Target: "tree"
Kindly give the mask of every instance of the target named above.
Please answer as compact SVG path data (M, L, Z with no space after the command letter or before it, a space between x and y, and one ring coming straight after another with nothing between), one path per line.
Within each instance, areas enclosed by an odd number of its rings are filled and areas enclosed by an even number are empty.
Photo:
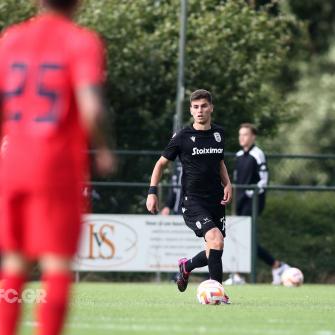
M331 42L335 32L335 28L334 24L335 18L335 2L332 0L307 0L309 1L301 0L289 0L288 2L291 10L294 15L301 20L307 21L309 34L311 39L311 48L313 52L318 53L326 52L329 48Z
M275 133L279 125L287 120L290 113L290 107L285 100L285 93L277 83L291 56L290 51L294 45L292 27L298 30L302 29L299 23L291 16L284 13L274 16L265 9L254 9L243 0L229 0L225 1L211 0L189 0L187 43L187 55L185 72L187 95L195 89L200 87L208 89L213 92L215 107L215 121L225 126L227 139L226 150L235 150L237 146L236 133L240 123L248 121L256 123L262 134L269 136ZM175 108L179 22L179 0L139 0L133 1L121 0L86 0L85 5L79 15L79 21L99 31L105 39L108 57L109 71L107 87L107 100L109 108L109 125L113 127L118 149L162 149L171 135L173 115ZM136 163L121 163L121 171L119 176L120 180L148 180L152 164L151 160L147 161L145 157L140 157ZM9 23L15 20L30 15L32 9L21 1L7 0L4 9L8 12L2 15L3 22ZM189 122L188 104L186 100L184 122ZM15 10L13 6L19 3L24 6Z
M309 1L301 0L286 0L282 1L274 0L246 0L250 5L257 9L267 5L270 12L275 15L279 14L282 9L292 13L300 20L306 22L310 40L310 51L317 53L322 53L327 51L330 45L333 36L335 32L334 19L335 21L335 2L332 0L307 0Z
M187 93L199 87L205 87L213 92L216 106L216 121L225 125L228 137L234 137L240 121L254 121L265 135L274 132L287 113L287 106L281 92L273 85L273 81L279 76L286 62L292 41L291 25L299 26L293 17L282 15L273 18L266 10L255 11L243 1L238 0L225 2L209 0L201 1L190 0L189 5L187 42L187 58L185 70ZM155 1L139 0L135 2L123 1L105 1L88 1L88 5L81 15L81 21L99 30L106 40L110 66L108 96L116 128L118 147L137 149L144 148L161 149L171 134L176 86L179 0ZM236 141L228 142L228 149L236 148ZM185 122L187 119L188 103L185 103Z
M0 2L0 31L9 25L20 22L26 19L31 16L35 11L31 1L21 0L5 0Z
M279 150L285 150L286 153L315 154L324 154L333 153L335 139L335 135L333 130L335 126L335 106L334 102L335 80L334 70L335 58L335 45L333 44L328 53L320 57L315 58L307 65L302 69L303 75L297 86L297 90L290 94L289 99L297 103L296 114L299 122L282 126L279 132L280 143L277 141L271 141L271 147L275 146ZM326 159L322 160L296 161L292 167L292 162L281 163L281 169L276 169L272 177L276 179L276 183L301 184L334 184L334 173L335 163L334 159ZM286 173L290 170L295 173Z
M265 9L254 10L243 0L226 1L212 0L189 0L187 44L186 79L187 94L197 87L205 87L213 92L216 106L216 120L226 126L228 137L233 135L241 121L254 121L264 134L272 134L284 119L288 108L282 93L274 83L289 60L287 56L292 48L292 25L298 30L302 28L293 17L281 14L273 18ZM139 149L144 148L161 149L171 132L172 117L175 107L176 75L178 42L179 0L160 1L139 0L135 2L110 0L85 0L85 6L78 17L80 21L99 31L105 39L108 52L109 72L107 95L111 115L117 135L117 144L119 148ZM0 27L22 20L34 13L30 2L22 0L6 0L0 4ZM228 149L236 148L236 142L228 142ZM187 121L188 103L185 102L185 122Z
M188 14L187 47L187 55L185 72L187 95L193 90L202 87L208 89L214 93L215 113L215 121L224 125L226 129L228 150L235 150L237 146L236 135L239 124L246 121L255 122L263 134L268 136L275 133L276 129L281 122L286 121L290 113L290 108L280 87L274 83L279 78L289 59L294 37L292 26L298 31L303 28L292 16L282 14L274 16L261 9L255 10L243 1L190 0ZM92 0L80 16L82 22L98 29L105 38L108 51L110 68L108 86L108 98L116 132L118 148L129 149L162 149L171 135L173 117L175 106L177 56L178 44L179 0L149 2L145 0L139 0L135 2L123 1L102 1L98 3ZM121 172L119 176L120 180L147 181L152 168L153 160L143 156L134 161L134 157L121 162ZM142 190L129 199L129 193L116 196L119 201L118 208L130 203L141 206L146 190ZM184 111L184 121L188 123L188 103L186 100Z

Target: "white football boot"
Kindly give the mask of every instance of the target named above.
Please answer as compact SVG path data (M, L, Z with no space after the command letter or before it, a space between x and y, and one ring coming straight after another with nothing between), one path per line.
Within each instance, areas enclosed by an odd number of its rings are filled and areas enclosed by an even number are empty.
M242 277L237 273L232 273L234 274L230 274L228 279L222 284L226 285L242 285L246 283L245 279Z

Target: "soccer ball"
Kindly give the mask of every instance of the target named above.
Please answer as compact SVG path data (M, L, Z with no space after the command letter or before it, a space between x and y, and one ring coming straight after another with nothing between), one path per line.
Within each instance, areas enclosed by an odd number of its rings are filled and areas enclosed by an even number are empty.
M201 283L198 287L197 292L197 298L200 304L204 304L217 305L222 303L224 296L224 287L218 282L214 280L206 280Z
M284 286L289 287L297 287L302 285L304 280L304 277L302 272L298 268L290 267L284 271L281 277L282 283Z

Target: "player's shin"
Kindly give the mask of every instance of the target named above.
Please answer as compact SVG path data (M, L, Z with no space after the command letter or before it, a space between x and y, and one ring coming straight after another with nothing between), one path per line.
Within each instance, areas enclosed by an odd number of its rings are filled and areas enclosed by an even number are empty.
M40 303L38 314L39 322L39 326L38 335L59 335L61 332L67 311L70 290L70 286L72 281L72 274L68 272L59 273L45 274L42 279L46 292L45 301Z
M185 270L189 273L195 269L196 268L200 268L205 266L208 265L208 260L205 251L203 251L199 253L192 258L188 260L185 264Z
M21 295L23 287L25 280L25 275L21 274L10 274L5 271L3 273L3 280L0 292L0 335L12 335L16 334L17 325L20 317L21 307Z
M209 251L208 262L208 266L209 270L210 278L211 279L215 280L222 284L223 275L222 262L222 258L223 250L210 249Z

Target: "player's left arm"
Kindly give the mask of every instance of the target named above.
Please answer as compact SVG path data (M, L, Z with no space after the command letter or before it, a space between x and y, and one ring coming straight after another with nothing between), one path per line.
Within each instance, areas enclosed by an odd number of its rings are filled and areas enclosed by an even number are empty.
M223 199L221 203L222 205L226 205L230 203L232 199L232 187L230 179L228 173L227 169L223 160L221 160L220 165L220 175L221 181L224 187L224 195Z
M0 100L0 149L2 144L1 138L2 140L2 116L3 114L1 106L1 97Z
M262 159L258 165L259 183L258 181L257 185L259 188L259 193L263 193L264 192L264 188L268 185L269 179L269 175L266 159L264 154L262 157Z

